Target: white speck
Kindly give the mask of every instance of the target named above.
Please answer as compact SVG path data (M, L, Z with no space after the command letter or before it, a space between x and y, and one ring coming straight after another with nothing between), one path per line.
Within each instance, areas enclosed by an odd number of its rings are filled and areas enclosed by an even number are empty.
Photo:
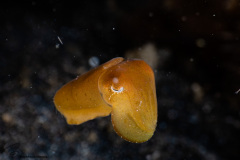
M138 112L138 108L136 111Z
M89 61L88 61L90 66L93 67L97 67L99 65L99 61L98 57L94 56L90 58Z
M56 47L57 50L59 48L60 44L56 44L55 48Z
M59 36L57 36L58 39L61 44L63 45L63 43Z
M141 106L142 102L143 101L140 101L139 106Z
M117 77L115 77L112 79L113 83L117 84L119 81Z
M178 31L180 32L182 30L179 29Z
M115 27L113 27L112 30L115 30Z
M190 58L190 62L193 62L195 60L192 58Z
M239 89L234 93L237 94L240 92L240 89Z
M118 90L114 89L111 85L111 89L113 92L120 93L125 89L122 87Z
M37 137L40 138L40 136Z
M153 17L154 14L151 12L149 13L149 17Z
M186 16L182 16L181 19L184 23L187 19L187 17Z
M214 17L217 15L213 14L213 18Z
M196 46L200 48L204 48L206 45L206 41L204 39L200 38L196 40Z
M112 95L114 95L114 93L112 93L109 97L109 102L111 99Z

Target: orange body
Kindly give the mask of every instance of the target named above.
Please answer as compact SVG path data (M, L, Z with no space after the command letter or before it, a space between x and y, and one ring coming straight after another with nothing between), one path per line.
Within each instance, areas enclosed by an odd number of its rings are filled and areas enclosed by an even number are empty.
M138 143L144 142L150 139L154 133L157 121L157 105L155 83L154 74L150 66L141 60L125 60L122 58L114 58L108 62L82 75L68 83L58 90L54 98L54 102L57 109L64 115L67 120L68 124L80 124L97 117L107 116L111 113L112 124L117 134L127 141Z

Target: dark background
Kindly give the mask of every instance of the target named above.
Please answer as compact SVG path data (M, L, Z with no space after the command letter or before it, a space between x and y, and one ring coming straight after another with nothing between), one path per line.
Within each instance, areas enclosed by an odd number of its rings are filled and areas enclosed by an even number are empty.
M1 4L0 11L0 159L20 158L27 155L34 156L46 156L50 159L93 159L97 160L110 159L126 159L195 160L219 160L240 159L240 113L239 109L240 94L236 94L240 87L240 0L234 0L180 0L176 1L172 0L135 0L131 1L123 0L88 1L84 0L76 3L71 1L58 1L40 2L36 1L22 2L12 2ZM113 131L110 117L99 118L77 126L71 126L67 125L64 118L55 108L52 100L55 93L61 86L77 76L91 69L89 58L96 56L103 63L115 57L128 57L127 52L141 49L146 43L156 47L156 54L144 53L145 57L151 57L159 62L153 66L155 72L158 102L158 124L154 136L147 142L140 144L135 144L124 141ZM62 40L63 44L59 41L58 37ZM140 54L136 53L136 58Z

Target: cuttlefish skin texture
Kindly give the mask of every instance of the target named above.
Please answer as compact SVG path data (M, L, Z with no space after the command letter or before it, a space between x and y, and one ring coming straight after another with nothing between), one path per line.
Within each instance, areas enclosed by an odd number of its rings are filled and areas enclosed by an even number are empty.
M82 75L68 83L58 90L54 98L55 105L58 111L62 113L67 120L67 124L80 124L97 117L101 117L111 115L112 122L114 129L119 136L128 141L136 143L141 143L150 139L154 133L157 121L157 106L155 82L154 74L150 66L141 60L125 60L122 58L114 58L106 63Z

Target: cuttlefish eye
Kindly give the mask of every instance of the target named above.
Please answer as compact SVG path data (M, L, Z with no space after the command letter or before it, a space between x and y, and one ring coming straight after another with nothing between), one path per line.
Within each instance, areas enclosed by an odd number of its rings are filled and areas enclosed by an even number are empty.
M155 83L154 74L150 66L141 60L125 60L122 58L114 58L108 62L82 75L68 83L58 90L54 98L55 105L58 111L62 113L66 119L68 124L80 124L97 117L101 117L111 115L112 122L114 129L119 136L128 141L136 143L144 142L150 139L154 133L157 121L157 105Z

